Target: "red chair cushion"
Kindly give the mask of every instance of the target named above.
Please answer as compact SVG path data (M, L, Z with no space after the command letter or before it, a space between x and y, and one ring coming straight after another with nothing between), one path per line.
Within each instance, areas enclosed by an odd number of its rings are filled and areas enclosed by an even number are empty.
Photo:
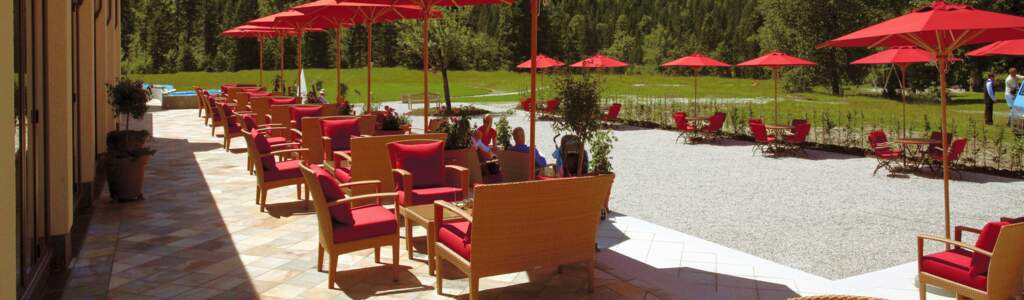
M430 188L412 189L412 200L405 199L405 193L399 193L398 200L402 205L409 206L427 204L433 203L436 200L442 200L450 202L461 201L463 197L463 190L459 188L449 187L434 187Z
M441 141L417 144L412 144L392 143L388 144L389 152L393 168L402 169L411 173L413 180L413 189L432 187L437 187L443 185L445 181L444 175L444 143Z
M919 267L920 271L927 273L972 287L984 291L987 289L987 276L983 275L970 275L969 270L972 258L972 253L962 249L949 250L925 256L919 262Z
M1010 224L1006 222L990 222L984 226L975 246L979 248L990 252L993 251L995 245L999 234L1003 226ZM987 274L989 265L990 257L979 254L973 254L970 266L970 275L972 276L984 274Z
M296 104L298 103L297 98L293 97L291 97L283 98L275 97L270 99L270 105L289 105Z
M334 177L326 169L322 168L318 165L313 164L308 167L314 172L323 192L326 202L330 203L347 197L339 186L340 182ZM329 213L334 223L338 224L351 225L354 223L350 205L348 202L340 205L334 206L329 208Z
M457 222L445 223L440 226L437 240L467 260L471 260L471 251L470 230L471 224L467 221Z
M301 130L301 120L306 117L317 117L321 116L322 106L301 106L299 107L291 107L290 111L292 119L295 125L295 128Z
M358 126L359 119L355 118L349 118L351 119L328 120L323 120L321 124L324 136L331 138L331 150L347 150L351 148L350 143L351 136L357 136L360 134Z
M271 145L267 137L255 131L250 133L254 141L257 153L261 155L266 154L272 152ZM270 156L260 158L263 166L264 170L276 170L274 157Z
M269 137L268 136L267 141L271 146L287 143L287 139L284 137Z
M398 227L396 217L392 212L380 205L365 205L367 206L356 207L351 210L352 216L354 221L353 225L335 224L333 228L333 239L335 243L341 243L394 234L398 233Z
M352 180L351 170L344 168L336 167L334 173L335 178L340 182L343 183L351 182Z
M290 160L273 164L273 169L264 170L264 181L275 181L289 179L299 178L303 177L299 168L300 160Z

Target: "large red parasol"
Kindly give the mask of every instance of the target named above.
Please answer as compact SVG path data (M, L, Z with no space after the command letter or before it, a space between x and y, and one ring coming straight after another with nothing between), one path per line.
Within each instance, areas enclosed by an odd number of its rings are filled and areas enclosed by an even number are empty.
M392 5L411 5L418 6L423 10L427 11L439 6L463 6L476 5L499 4L511 4L517 0L335 0L339 2L357 2ZM422 23L423 39L423 51L422 55L423 62L424 90L423 94L424 110L424 132L429 124L429 81L428 77L429 73L429 25L428 18L425 17L421 19Z
M967 53L968 56L979 57L1000 55L1011 56L1024 56L1024 39L1019 40L1011 40L995 42Z
M773 72L774 90L774 95L775 99L774 104L774 121L778 123L778 82L780 78L780 69L783 67L791 67L816 65L816 63L789 55L779 51L775 51L754 59L739 64L736 66L745 67L766 67L771 68Z
M340 88L340 63L341 55L340 51L341 27L347 27L351 24L361 24L367 27L367 104L366 109L368 114L372 99L372 55L373 47L372 42L373 24L389 22L405 19L421 19L427 17L436 18L441 16L440 12L433 11L428 15L417 6L409 5L390 5L330 0L320 0L294 7L292 9L313 17L311 24L324 26L337 29L335 39L336 57L336 87Z
M950 175L948 130L947 123L947 111L948 93L945 75L948 65L947 59L952 56L953 51L965 45L1017 39L1024 39L1024 17L1003 14L976 9L970 6L950 4L940 0L907 14L866 28L821 44L817 47L870 47L893 46L916 46L929 52L936 56L939 74L941 101L941 127L943 150L943 171L946 238L950 237L950 223L949 180Z
M671 61L661 65L663 67L687 67L691 68L693 72L694 88L694 96L692 100L693 105L696 106L698 91L697 85L698 85L699 70L705 67L732 67L729 64L713 59L702 54L692 54L687 56Z
M229 29L221 33L220 36L224 37L243 38L256 38L258 42L259 52L259 81L261 87L264 82L263 77L264 60L263 47L265 38L281 37L291 35L295 35L291 28L270 27L250 25L243 25Z
M615 68L621 68L628 67L629 64L606 56L601 54L596 55L573 64L569 67L578 68L600 69Z
M539 54L536 59L537 63L537 69L543 69L561 67L565 65L565 63L555 59L549 57L542 54ZM524 62L516 66L519 69L531 69L533 60L531 59Z
M850 63L856 65L878 65L880 64L893 65L899 68L901 72L900 86L902 91L901 94L903 105L903 136L906 137L906 121L907 83L906 77L908 68L911 64L935 62L935 56L931 53L912 46L897 46L868 56Z
M323 31L326 27L312 26L307 23L313 18L296 11L288 10L252 20L246 23L246 25L286 28L293 30L297 38L297 66L299 75L301 78L302 68L302 42L304 33L314 31ZM280 47L280 58L281 78L284 79L284 45L282 36Z

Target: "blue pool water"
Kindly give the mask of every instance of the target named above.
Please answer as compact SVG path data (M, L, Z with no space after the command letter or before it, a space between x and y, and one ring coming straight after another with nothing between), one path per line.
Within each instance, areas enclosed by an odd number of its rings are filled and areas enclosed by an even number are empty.
M170 93L169 93L164 96L176 96L180 97L185 96L194 96L196 95L195 91L178 91ZM221 93L220 89L208 89L210 90L206 90L212 95L217 95L221 94Z

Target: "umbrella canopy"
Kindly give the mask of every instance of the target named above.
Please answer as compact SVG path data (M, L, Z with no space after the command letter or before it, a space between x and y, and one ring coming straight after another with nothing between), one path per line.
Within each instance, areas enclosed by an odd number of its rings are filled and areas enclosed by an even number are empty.
M900 81L903 114L903 136L906 137L906 114L907 92L907 70L910 64L935 62L935 55L931 53L912 46L899 46L888 49L851 62L851 64L858 65L874 65L879 64L894 65L899 67L901 72Z
M561 67L566 64L560 61L541 54L537 56L537 69L545 69L550 68ZM523 62L516 67L519 69L530 69L532 66L532 59Z
M737 64L740 67L767 67L775 69L783 67L796 66L805 66L816 65L816 63L796 57L787 54L779 51L775 51L759 57Z
M302 37L305 32L322 31L333 27L310 23L316 18L313 16L306 15L301 12L293 10L287 10L259 18L246 22L246 25L285 28L293 30L298 38L297 47L298 48L296 57L298 73L301 77L302 71ZM281 56L281 78L283 79L284 66L283 59L283 40L280 48Z
M661 67L688 67L692 68L715 67L731 67L731 65L714 59L701 54L693 54L662 64Z
M282 37L298 34L293 29L282 27L273 27L250 25L242 25L226 30L219 35L223 37L244 38L257 38L259 45L259 78L260 86L263 86L263 71L264 67L263 42L265 38ZM316 28L308 30L311 31L324 31ZM283 70L283 63L282 65L282 72Z
M695 108L698 97L698 78L700 69L706 67L732 67L729 64L713 59L702 54L695 53L660 65L663 67L690 67L693 71L694 91L694 95L692 102Z
M1003 14L981 10L965 5L948 4L940 0L928 6L916 9L908 14L889 20L823 43L818 47L868 47L913 45L928 51L936 56L940 84L941 104L941 128L943 155L943 171L946 237L950 237L951 229L950 225L949 182L950 173L947 116L948 90L945 75L948 63L947 58L951 57L953 51L965 45L1017 39L1024 39L1024 17Z
M630 64L599 54L592 57L583 60L578 62L571 65L571 67L576 68L605 69L606 68L619 68L628 67Z
M979 57L999 55L1014 56L1024 56L1024 39L1018 40L1011 40L995 42L970 52L966 55L973 57Z
M816 65L816 63L789 55L779 51L775 51L754 59L739 64L736 66L745 67L770 67L773 71L774 93L774 120L778 123L778 84L780 77L779 70L783 67L791 67Z

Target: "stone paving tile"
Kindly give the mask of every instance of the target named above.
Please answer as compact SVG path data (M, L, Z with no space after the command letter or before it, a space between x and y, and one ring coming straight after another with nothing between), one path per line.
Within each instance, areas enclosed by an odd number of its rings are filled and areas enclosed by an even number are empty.
M154 147L159 151L147 168L145 192L148 199L128 204L98 200L81 256L74 258L72 275L61 294L65 298L152 299L406 299L466 298L469 282L451 265L443 269L444 285L440 296L434 290L435 277L429 275L421 253L415 253L416 260L409 260L404 246L399 250L401 270L398 283L392 282L390 267L373 262L372 249L339 256L338 289L328 289L327 274L316 270L317 223L305 202L297 199L293 188L273 189L268 195L271 212L261 213L254 201L255 178L245 171L245 155L222 150L219 138L212 137L191 110L155 111ZM614 214L598 228L599 253L593 294L584 288L585 274L581 266L566 266L560 275L553 267L483 278L481 296L486 299L783 299L803 293L828 292L831 281L791 269L637 219ZM416 249L422 249L424 231L419 228L414 232ZM391 250L383 249L382 261L390 261ZM239 138L232 145L239 150L245 143ZM279 215L281 209L292 211Z

